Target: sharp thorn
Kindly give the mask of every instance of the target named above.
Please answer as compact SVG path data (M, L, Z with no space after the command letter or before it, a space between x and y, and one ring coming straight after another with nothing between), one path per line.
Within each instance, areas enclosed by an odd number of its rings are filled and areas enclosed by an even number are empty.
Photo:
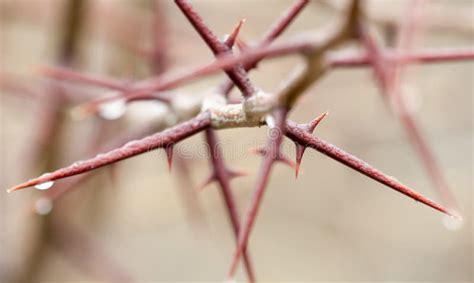
M303 156L306 149L306 147L297 143L295 143L296 154L295 157L296 162L295 167L295 178L297 178L298 177ZM320 115L304 126L305 131L311 134L313 133L315 129L319 124L329 113L328 110Z
M173 151L173 147L175 146L171 145L167 145L169 146L164 147L167 157L167 161L169 169L170 172L172 167Z
M277 157L276 160L277 161L282 162L282 163L287 165L292 168L295 168L296 170L296 163L291 160L287 157L283 155L284 154L280 152Z
M241 171L237 170L227 170L227 172L228 176L232 179L234 178L248 176L248 172Z
M236 41L238 37L238 35L242 27L246 20L245 18L242 18L239 22L234 28L230 35L226 38L224 43L229 47L232 47Z
M209 174L209 175L201 184L197 186L196 190L200 192L204 190L204 188L208 186L210 184L216 180L216 176L214 172L213 172Z
M316 128L321 121L328 115L330 114L328 113L330 112L326 111L319 116L313 120L308 124L308 131L309 133L313 133L315 128Z
M305 151L306 147L297 143L295 143L296 154L295 157L296 161L295 172L295 179L297 178L300 170L300 167L303 155Z

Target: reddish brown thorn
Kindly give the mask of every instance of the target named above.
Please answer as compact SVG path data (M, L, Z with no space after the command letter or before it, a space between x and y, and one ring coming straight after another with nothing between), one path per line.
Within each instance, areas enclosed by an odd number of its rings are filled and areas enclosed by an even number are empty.
M297 0L288 10L284 12L263 37L258 46L259 47L266 46L283 33L283 32L309 2L309 0ZM257 60L251 61L244 63L245 70L248 71L252 69L256 68L258 63L263 57ZM228 96L233 87L232 81L227 81L223 83L224 95ZM249 46L244 42L238 39L237 40L237 45L241 51L245 51L249 50Z
M300 166L301 164L302 158L306 149L306 146L300 144L295 142L296 154L295 179L296 177L297 179L300 170ZM310 123L301 125L302 128L308 133L312 134L317 125L329 114L329 112L325 112L319 116L311 121Z
M460 216L446 208L419 194L401 183L392 177L387 175L365 162L350 154L323 140L308 133L296 123L287 120L286 134L289 138L298 143L314 149L357 171L362 174L379 182L413 199L451 216L460 218Z
M93 158L81 162L77 162L67 167L62 168L55 171L30 180L9 189L8 192L12 192L21 189L32 186L42 186L42 188L48 188L52 185L51 181L68 177L88 172L113 163L144 153L157 148L164 147L176 143L201 131L209 127L211 121L209 112L204 112L187 121L161 132L139 140L132 141L119 148L115 149L104 154L100 154Z
M241 28L246 21L245 17L244 19L243 17L239 22L234 28L232 32L225 38L224 43L224 44L230 48L232 48L232 47L238 38L238 35L241 29Z
M308 131L308 133L313 133L315 129L323 119L329 115L329 113L330 112L326 111L319 116L314 119L308 124L304 125L307 127Z
M282 163L287 165L292 168L296 168L296 164L289 158L281 152L279 152L275 157L275 161L282 162ZM267 155L268 151L266 148L261 147L259 148L254 148L249 150L250 153L256 154L262 156L263 156Z
M231 49L224 43L219 40L212 32L199 15L186 0L175 0L175 2L193 26L215 55L216 56L231 54ZM224 69L225 72L241 91L243 96L246 97L253 95L257 90L250 81L242 64L239 63L232 67Z
M299 174L300 170L300 167L303 155L305 151L306 147L297 143L295 143L295 151L296 149L295 157L296 161L295 172L295 178L297 178Z
M167 156L167 160L169 171L171 171L172 166L173 152L174 144L171 144L165 147L164 148L165 151Z
M214 168L214 171L209 174L200 185L197 186L196 190L199 191L203 191L207 186L216 181L219 181ZM226 171L226 177L229 181L235 178L240 177L248 176L248 172L239 171L235 170L225 169Z

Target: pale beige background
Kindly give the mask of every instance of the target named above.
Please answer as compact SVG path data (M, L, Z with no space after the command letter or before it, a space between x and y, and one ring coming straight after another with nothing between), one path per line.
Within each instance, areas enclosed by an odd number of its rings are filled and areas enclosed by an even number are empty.
M311 150L307 151L302 166L304 173L295 181L293 171L281 165L274 170L250 244L258 278L265 281L323 281L468 282L473 280L472 239L473 138L472 133L473 63L450 63L409 68L406 79L420 102L416 115L463 209L465 220L461 230L449 231L442 224L442 215L407 198ZM74 222L95 239L140 282L169 281L222 281L230 263L234 242L217 186L210 186L197 196L203 215L189 217L177 190L176 171L169 174L163 153L155 152L121 162L119 166L119 184L115 187L98 187L75 191L74 196L80 204L77 210L70 213ZM330 115L316 131L319 136L356 155L428 196L435 198L431 185L401 127L384 103L368 68L333 71L313 88L291 114L293 121L304 122L329 109ZM11 71L32 76L37 66L53 64L56 26L62 1L2 1L1 10L13 7L1 16L1 65ZM32 176L22 176L21 155L29 145L36 120L35 104L2 92L1 99L1 190ZM194 1L195 6L217 35L225 35L242 16L248 18L240 36L249 42L256 40L292 1ZM433 47L472 46L474 42L473 1L427 1L425 32L416 45ZM0 193L0 282L12 271L19 270L29 229L29 208L34 192L27 190L10 195ZM97 18L86 27L80 53L81 70L122 76L132 71L137 77L145 77L146 71L143 62L108 42L105 30ZM219 131L232 167L248 170L252 175L232 182L242 214L251 193L260 158L245 153L247 149L263 143L267 131L263 128ZM165 2L166 16L170 29L170 50L174 67L207 63L213 56L173 3ZM40 282L72 282L95 280L54 250L42 270ZM310 29L322 28L339 14L325 5L311 3L282 38ZM263 90L272 91L298 61L293 58L266 62L250 76ZM198 135L185 142L186 149L193 153L192 175L195 185L208 173L208 161L198 156L204 136ZM370 13L380 19L395 19L406 11L407 1L382 1L370 1ZM131 1L95 1L105 5L130 6L146 24L152 14L144 4ZM101 190L97 213L92 217L86 203L92 200L89 190ZM185 89L196 91L205 89L218 79L214 78L190 86ZM67 136L70 145L78 144L81 134ZM72 122L71 127L83 129L90 121ZM136 27L136 35L146 41L146 32ZM287 141L284 149L293 157L292 143ZM65 163L82 156L66 156ZM130 128L138 122L129 122ZM239 281L245 278L240 272Z

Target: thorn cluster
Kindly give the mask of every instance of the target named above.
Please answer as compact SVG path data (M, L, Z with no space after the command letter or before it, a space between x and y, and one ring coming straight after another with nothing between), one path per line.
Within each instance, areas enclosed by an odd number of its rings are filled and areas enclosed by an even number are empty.
M295 142L295 147L296 151L295 158L296 160L295 165L295 177L297 178L298 176L301 163L304 153L307 147L307 145L303 145L299 143ZM318 125L329 113L330 112L326 112L314 119L309 123L300 125L301 128L308 133L311 134L313 133L315 129Z

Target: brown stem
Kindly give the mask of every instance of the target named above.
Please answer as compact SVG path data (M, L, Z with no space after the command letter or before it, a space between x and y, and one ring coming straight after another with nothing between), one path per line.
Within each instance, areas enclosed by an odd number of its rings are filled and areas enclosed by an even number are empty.
M376 80L386 100L394 102L392 106L394 113L404 128L413 147L421 160L422 164L431 180L440 199L444 205L451 209L459 210L456 200L452 191L449 187L445 178L420 128L417 124L415 118L407 108L405 101L403 99L403 95L400 83L401 69L403 63L396 61L390 61L386 60L384 53L373 37L365 30L361 29L362 41L368 51L370 64L372 65Z
M268 31L263 37L260 42L257 46L261 47L269 44L275 39L281 35L284 31L291 23L303 9L310 0L298 0L282 14ZM220 88L225 95L228 95L232 89L234 85L231 80L227 80L221 84ZM256 68L260 60L255 60L257 61L249 62L244 65L246 71Z
M214 35L199 15L186 0L175 0L175 2L196 30L211 49L215 55L232 54L231 49ZM250 81L242 64L236 64L236 65L224 70L229 77L238 87L241 90L244 97L248 97L252 95L256 92L256 89Z
M213 175L216 181L218 182L222 196L226 205L228 215L232 225L234 234L237 240L240 229L240 222L238 213L234 198L230 184L231 175L225 164L224 157L223 157L217 137L213 129L209 128L205 130L206 140L209 146L211 162L213 169ZM255 282L255 277L250 257L246 249L243 249L243 255L244 265L250 282Z
M140 140L132 141L121 147L104 154L100 154L95 157L82 162L76 163L58 170L27 181L8 190L8 192L11 192L28 187L84 173L146 152L178 142L199 132L210 126L211 122L210 113L204 112L194 118L159 133L147 137Z
M446 208L428 199L402 184L393 178L383 173L367 163L327 142L317 137L310 134L297 124L287 120L286 134L290 139L300 144L314 149L353 169L358 172L383 184L415 200L423 203L435 209L454 217L460 217Z
M247 246L248 240L256 219L268 182L273 164L277 161L279 156L281 156L280 149L285 128L285 122L288 109L284 108L279 108L274 111L275 127L270 129L269 137L267 141L265 155L262 161L255 186L254 193L250 202L242 228L239 234L237 246L233 256L228 274L228 278L233 278L237 270L239 260Z

